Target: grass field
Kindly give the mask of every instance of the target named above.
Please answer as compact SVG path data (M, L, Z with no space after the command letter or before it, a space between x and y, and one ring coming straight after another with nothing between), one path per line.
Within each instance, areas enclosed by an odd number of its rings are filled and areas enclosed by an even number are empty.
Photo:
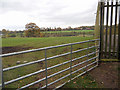
M94 32L94 30L69 30L65 31L46 31L42 33L56 33L69 32L87 32L85 33L90 32Z
M15 46L30 47L36 48L40 47L44 47L54 45L65 44L65 43L80 42L81 41L93 39L93 37L81 37L77 36L79 37L49 37L35 38L3 38L2 41L2 47L10 47Z
M78 42L82 41L89 40L93 39L93 37L50 37L48 38L6 38L2 39L2 43L3 47L14 47L18 46L22 48L23 47L27 47L38 48L43 47L56 45L68 43ZM45 55L44 56L44 51L39 51L35 52L18 55L6 57L2 59L3 61L3 67L5 68L17 65L20 65L16 63L18 62L16 61L20 61L20 64L24 64L26 62L24 61L29 62L42 59ZM45 68L45 63L43 62L39 62L41 63L38 63L23 67L12 70L11 70L4 72L4 81L8 81L12 79L17 78L30 73L40 70ZM45 77L45 72L43 72L24 79L19 81L17 81L11 84L5 86L8 88L18 88L25 85L37 80L38 80ZM51 49L47 50L47 57L49 57L60 54L68 52L70 52L70 46L65 46L67 47L63 47ZM66 61L70 60L70 55L67 55L65 56L53 59L47 61L48 65L46 66L48 67L65 62ZM66 64L53 69L48 70L48 75L50 75L64 69L69 67L70 65L70 63L68 63ZM89 49L89 50L76 53L73 54L72 58L74 58L82 56L93 51L95 49ZM48 83L49 83L69 73L71 71L69 70L60 74L48 79ZM88 44L86 43L82 44L73 45L73 51L84 48L88 47ZM64 81L69 80L69 77L68 77L60 81L54 85L51 86L51 88L53 88L61 83L66 82ZM37 84L32 86L32 88L35 87L39 88L40 86L44 86L45 84L45 80ZM90 57L86 57L85 58L75 61L72 64L74 65L81 62ZM78 66L74 68L73 67L73 71L83 66L83 65L79 66ZM82 72L83 71L73 74L73 77ZM93 43L89 43L89 46L93 46L95 44ZM91 55L93 56L89 56L92 57L95 55Z

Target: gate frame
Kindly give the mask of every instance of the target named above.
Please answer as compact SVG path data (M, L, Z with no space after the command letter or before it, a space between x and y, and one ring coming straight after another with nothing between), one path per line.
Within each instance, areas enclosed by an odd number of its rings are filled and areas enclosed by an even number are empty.
M119 24L118 29L118 59L120 62L120 6L119 6L118 10L119 9L118 13L119 11L119 23L118 26ZM120 4L120 0L119 3Z
M100 50L99 55L99 59L100 63L102 61L116 61L120 60L120 1L118 2L119 1L117 0L115 1L117 2L119 3L117 4L113 5L113 3L111 0L112 5L104 5L104 3L109 1L110 0L104 1L106 0L102 0L100 1L99 2L99 6L100 4L98 11L99 9L100 15L99 13L100 17L99 15L100 19L99 17L100 23L99 21L100 27L99 25L100 31L99 30L100 34L100 47L99 52ZM103 51L103 48L102 50L103 46L103 42L102 44L103 40L103 32L104 18L104 7L106 7L111 8L112 6L112 8L115 7L117 6L118 8L118 14L119 12L118 19L118 44L117 48L118 46L117 57L116 59L110 59L112 58L107 59L106 57L106 59L102 59L103 53L102 55ZM111 25L112 25L112 21L111 21L110 22L110 27L112 30L112 26ZM112 20L113 17L110 17L110 21L111 19ZM113 12L112 14L109 14L113 16ZM110 30L111 32L113 31L111 30ZM111 53L110 51L109 54Z

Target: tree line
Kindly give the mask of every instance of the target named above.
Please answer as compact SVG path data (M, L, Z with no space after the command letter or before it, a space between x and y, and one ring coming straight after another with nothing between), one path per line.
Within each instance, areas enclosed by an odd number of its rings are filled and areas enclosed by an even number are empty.
M51 28L52 27L47 28L49 27L45 28L40 28L34 23L29 23L25 25L25 30L21 31L23 30L15 31L11 31L4 29L2 29L2 36L3 38L8 37L42 37L45 35L41 32L50 31L58 31L73 30L94 30L94 26L85 26L77 27L73 28L69 26L68 28L63 28L59 27L55 28L57 27Z

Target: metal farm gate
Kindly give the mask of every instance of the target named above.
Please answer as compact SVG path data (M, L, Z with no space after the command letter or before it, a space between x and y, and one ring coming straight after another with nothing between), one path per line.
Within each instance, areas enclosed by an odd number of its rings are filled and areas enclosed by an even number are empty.
M44 88L50 88L52 85L52 88L58 88L62 86L68 82L84 74L98 66L98 62L99 52L98 47L99 49L99 45L95 45L95 41L99 43L99 39L93 39L95 40L91 40L73 43L65 44L54 46L47 47L35 49L28 50L24 51L9 53L5 54L1 54L0 57L1 74L0 88L14 88L18 90L32 88L38 88L38 90ZM42 56L38 59L39 58L35 58L35 60L30 61L26 62L16 65L11 65L13 66L7 65L5 69L5 66L4 61L2 65L2 61L6 60L12 60L13 58L22 60L26 56L25 60L30 57L32 56L32 58L35 57L35 53L39 55L43 54L43 58ZM49 57L49 53L51 49L55 50L56 51L56 55L52 56L51 54ZM64 51L58 54L56 50L60 50L60 48L64 50ZM76 45L79 47L75 49L74 46ZM41 62L43 65L43 67L40 67L41 63L40 65ZM39 68L34 70L35 67L39 67ZM69 52L65 51L66 49L67 48ZM31 81L27 81L30 79L31 79ZM12 62L13 63L17 61ZM2 67L3 64L3 69ZM36 85L38 86L33 86ZM1 59L2 56L2 60ZM39 75L39 79L38 77ZM37 77L37 81L36 79Z
M105 1L105 0L99 3L100 5L100 11L99 9L100 13L100 58L103 59L120 59L120 2L117 0L109 0Z

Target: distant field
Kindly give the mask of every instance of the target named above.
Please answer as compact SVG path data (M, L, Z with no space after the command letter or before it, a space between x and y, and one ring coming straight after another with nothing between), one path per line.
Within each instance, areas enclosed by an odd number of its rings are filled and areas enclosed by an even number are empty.
M56 33L69 32L93 32L95 30L71 30L67 31L46 31L42 33Z

